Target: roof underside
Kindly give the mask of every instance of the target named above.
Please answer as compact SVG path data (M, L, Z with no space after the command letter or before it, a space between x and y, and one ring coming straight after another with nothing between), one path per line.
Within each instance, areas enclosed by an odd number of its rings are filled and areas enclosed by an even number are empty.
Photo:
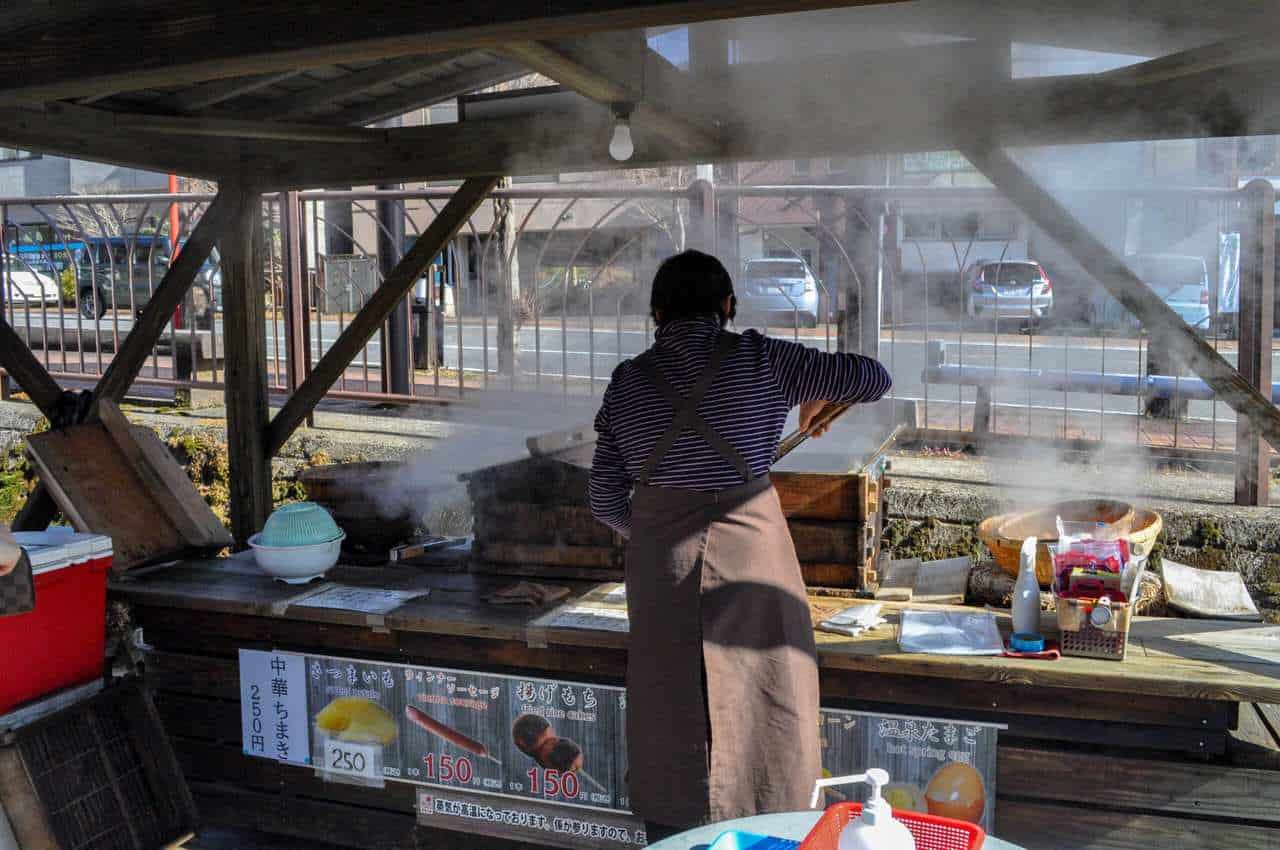
M1007 145L1274 133L1280 131L1280 112L1268 85L1280 65L1271 5L1244 0L1167 0L1137 4L1123 0L648 0L567 0L554 4L524 0L463 0L378 4L376 12L351 2L266 3L237 0L138 3L50 0L0 18L8 47L0 56L0 143L213 179L240 177L267 188L362 184L366 182L611 168L605 151L614 109L630 110L637 143L634 165L944 148L977 134ZM431 127L364 129L377 122L536 72L574 92L574 107L530 96L524 114ZM1157 58L1109 73L1050 79L1010 79L1009 49L1016 42ZM687 61L651 50L648 37L689 23ZM727 62L729 42L739 46L735 62Z

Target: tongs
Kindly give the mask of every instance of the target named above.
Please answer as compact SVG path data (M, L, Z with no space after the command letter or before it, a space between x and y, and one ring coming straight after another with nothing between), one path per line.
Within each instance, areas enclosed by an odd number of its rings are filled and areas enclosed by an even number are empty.
M852 402L831 402L822 408L807 429L798 428L780 441L774 463L779 461L809 438L813 432L829 425L852 407Z
M823 407L807 429L798 428L780 441L774 462L776 463L808 439L816 431L827 426L845 413L854 405L850 402L832 402ZM883 454L896 440L905 427L903 423L895 425L874 452L867 456L874 459Z

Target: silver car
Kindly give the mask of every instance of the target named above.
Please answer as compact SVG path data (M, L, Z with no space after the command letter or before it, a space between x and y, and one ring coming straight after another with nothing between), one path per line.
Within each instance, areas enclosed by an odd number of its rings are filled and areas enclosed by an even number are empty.
M1029 260L1007 260L1003 261L980 261L971 265L966 275L966 313L971 318L979 318L1040 321L1050 314L1053 304L1052 284L1042 267L1037 262Z
M738 310L744 317L772 319L789 324L796 319L806 327L815 327L820 314L820 302L818 282L805 262L799 259L782 258L751 259L745 263L745 279L738 289Z

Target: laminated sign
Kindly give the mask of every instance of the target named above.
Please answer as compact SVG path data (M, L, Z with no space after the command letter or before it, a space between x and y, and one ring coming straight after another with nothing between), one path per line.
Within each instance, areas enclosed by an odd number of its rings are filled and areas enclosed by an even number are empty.
M872 768L886 769L891 781L881 792L891 807L971 822L990 832L994 831L998 730L1006 727L986 723L823 709L820 723L824 774L837 776L860 773ZM828 804L849 795L861 803L867 794L865 785L831 788Z
M269 698L275 659L287 658L288 689L302 700L296 713L303 719L291 741L299 746L287 761L312 764L324 779L377 785L387 781L408 782L437 790L419 793L421 821L476 832L501 826L502 833L589 847L635 846L644 844L643 825L630 814L625 779L625 689L593 684L339 658L244 651L241 666L246 753L275 759Z
M269 758L295 764L306 764L310 761L306 686L303 656L290 653L243 650L239 652L240 687L243 751L247 755Z

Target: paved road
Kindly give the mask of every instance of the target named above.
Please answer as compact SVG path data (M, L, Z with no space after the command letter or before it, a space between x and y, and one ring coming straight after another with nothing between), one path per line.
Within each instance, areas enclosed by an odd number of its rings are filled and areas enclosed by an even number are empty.
M952 325L928 329L913 327L883 333L880 355L895 377L894 396L929 400L931 405L973 401L975 389L923 384L920 376L926 362L926 339L941 338L948 340L948 362L972 365L1133 374L1138 371L1139 347L1137 340L1069 337L1049 334L1030 336L969 331L962 334ZM528 325L520 330L519 365L522 374L558 381L565 374L578 381L592 378L603 384L619 361L639 353L652 341L641 319L628 319L620 330L614 321L599 320L593 331L576 318L563 331L558 320L549 318L538 330ZM496 324L466 320L460 329L452 320L444 328L444 366L454 370L460 362L468 372L497 367ZM1001 387L994 393L996 403L1041 406L1094 412L1135 413L1140 406L1134 397L1037 391ZM312 357L317 360L332 344L342 329L335 320L325 320L318 327L311 323ZM268 324L267 352L270 358L285 356L282 324L275 322ZM820 347L834 346L834 331L829 341L824 329L801 331L800 341ZM122 315L113 322L109 316L101 324L104 337L110 337L114 328L122 338L133 323ZM381 358L381 341L376 336L364 350L369 365L376 368ZM1216 408L1212 402L1191 402L1192 417L1213 418ZM31 316L32 338L38 342L43 337L38 313ZM58 337L56 315L47 322L50 344ZM1218 403L1216 413L1218 420L1231 419L1227 406ZM771 332L789 340L795 336L793 329L774 328ZM1223 345L1225 359L1235 362L1234 343ZM62 322L69 333L80 325L71 315ZM24 315L18 315L14 326L25 333ZM222 347L220 321L216 324L217 348ZM1280 376L1280 350L1276 351L1276 372Z

